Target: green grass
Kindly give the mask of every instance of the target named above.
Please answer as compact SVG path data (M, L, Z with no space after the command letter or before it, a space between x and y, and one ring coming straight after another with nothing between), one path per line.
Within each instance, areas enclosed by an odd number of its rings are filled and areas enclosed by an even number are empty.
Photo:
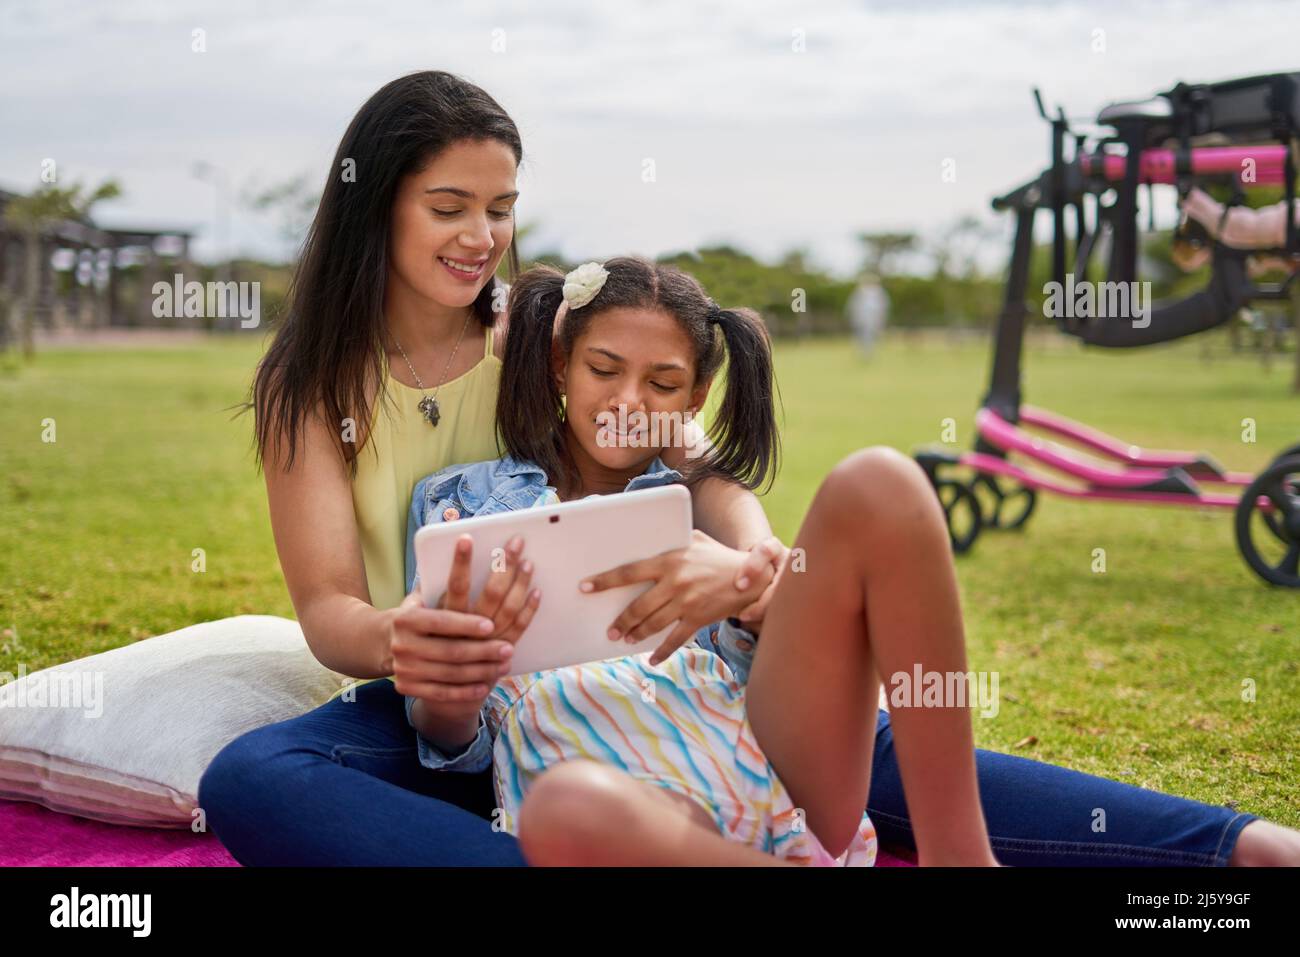
M1000 673L1001 711L993 720L975 719L978 744L1217 804L1229 804L1299 826L1297 733L1300 728L1300 592L1270 589L1252 575L1235 551L1230 513L1075 502L1045 497L1023 533L986 534L959 564L972 668ZM293 616L269 530L264 491L249 450L251 420L221 410L242 399L261 341L216 339L200 348L48 352L0 378L0 671L33 670L209 619L250 612ZM784 469L766 504L778 534L790 541L821 477L843 456L863 445L886 444L905 450L938 440L945 417L958 422L957 448L969 447L973 413L985 385L988 345L890 342L868 361L841 341L780 345L777 365L784 403ZM1300 400L1288 392L1289 370L1283 362L1268 375L1244 356L1204 364L1195 345L1123 355L1085 353L1059 344L1030 351L1026 361L1026 399L1147 446L1204 449L1235 469L1255 470L1300 436ZM1242 419L1257 421L1257 443L1242 442ZM1107 572L1091 571L1094 548L1106 549ZM40 441L45 418L56 420L57 442ZM206 572L190 571L196 547L206 551ZM1256 701L1242 701L1243 680L1255 683Z

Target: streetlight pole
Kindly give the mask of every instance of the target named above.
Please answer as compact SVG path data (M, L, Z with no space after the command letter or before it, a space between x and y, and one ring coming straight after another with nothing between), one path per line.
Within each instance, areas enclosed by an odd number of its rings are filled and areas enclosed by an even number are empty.
M195 178L211 185L214 189L215 208L214 215L215 226L214 235L214 244L216 248L216 277L218 281L227 282L233 278L233 273L229 243L229 178L223 169L206 161L196 161L191 170Z

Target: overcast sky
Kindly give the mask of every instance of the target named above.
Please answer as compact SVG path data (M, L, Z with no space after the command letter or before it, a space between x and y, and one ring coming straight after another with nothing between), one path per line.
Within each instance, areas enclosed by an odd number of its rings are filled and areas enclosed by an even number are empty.
M215 191L191 172L200 159L224 171L235 189L305 174L322 183L339 137L357 107L381 84L411 69L442 68L465 76L489 91L515 118L525 141L518 220L538 225L538 244L581 260L634 251L650 255L724 240L768 257L802 245L822 264L843 272L857 263L857 231L907 228L932 236L965 212L993 219L987 200L1034 175L1047 161L1047 128L1032 110L1031 86L1081 120L1113 100L1145 98L1176 83L1300 69L1300 5L1292 0L1055 3L909 2L589 2L578 0L465 4L424 0L382 3L152 2L0 4L0 187L26 191L37 184L42 159L56 159L60 182L117 177L126 193L97 214L107 224L190 226L200 231L199 256L214 252ZM243 252L273 256L285 250L272 222L234 206L229 245ZM192 51L194 29L205 30L206 53ZM645 159L654 159L656 182L641 180ZM956 181L943 182L943 162L951 159Z

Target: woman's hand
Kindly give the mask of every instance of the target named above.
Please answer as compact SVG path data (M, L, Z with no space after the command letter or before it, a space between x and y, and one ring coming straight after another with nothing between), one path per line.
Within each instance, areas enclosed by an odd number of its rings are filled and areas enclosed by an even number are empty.
M608 630L611 639L636 643L677 621L677 625L654 652L649 663L658 664L689 640L700 627L735 614L758 601L776 573L771 560L725 547L697 529L690 546L612 569L579 583L583 591L594 592L650 580L655 584L625 608ZM740 578L747 582L744 588L739 587Z
M412 591L395 610L389 626L389 649L395 688L398 693L423 699L432 709L449 718L476 714L494 683L507 669L514 648L510 641L488 639L496 627L490 617L442 608L431 609L424 606L417 591Z
M469 593L472 539L467 534L457 540L446 591L435 609L424 608L418 592L413 591L396 610L389 633L395 687L399 693L423 699L430 714L453 721L476 715L496 681L508 671L514 644L528 626L540 602L540 590L529 590L533 564L521 560L523 541L517 538L509 543L484 588L471 607Z

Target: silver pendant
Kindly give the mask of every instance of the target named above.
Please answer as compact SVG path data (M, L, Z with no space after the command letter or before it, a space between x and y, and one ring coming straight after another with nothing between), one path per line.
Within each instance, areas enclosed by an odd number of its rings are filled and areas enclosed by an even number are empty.
M430 396L426 396L421 399L418 405L419 410L429 422L431 426L437 427L440 419L440 412L438 404L435 397Z

